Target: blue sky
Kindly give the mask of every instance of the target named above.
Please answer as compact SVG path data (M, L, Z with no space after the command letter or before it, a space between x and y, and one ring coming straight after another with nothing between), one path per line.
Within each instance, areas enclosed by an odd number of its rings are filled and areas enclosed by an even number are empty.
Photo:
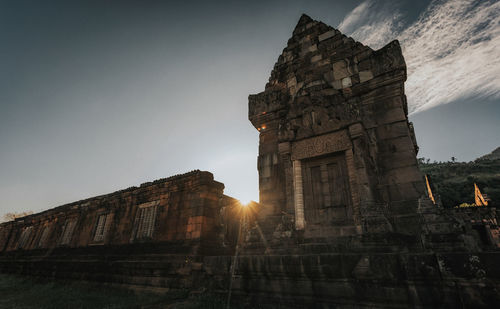
M394 39L400 39L408 67L407 96L422 156L437 160L448 160L452 155L467 162L500 146L500 116L499 97L500 83L499 26L500 6L498 1L396 1L233 1L229 2L179 1L17 1L0 1L0 213L29 210L37 211L195 169L210 170L226 187L225 193L243 200L258 199L258 179L256 166L258 133L247 120L247 96L263 90L272 68L301 14L305 13L334 27L375 49Z

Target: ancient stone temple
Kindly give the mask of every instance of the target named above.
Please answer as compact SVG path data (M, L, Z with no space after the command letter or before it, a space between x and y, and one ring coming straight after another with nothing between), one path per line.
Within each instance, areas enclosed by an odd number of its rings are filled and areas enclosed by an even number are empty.
M258 162L260 202L244 207L236 200L223 194L224 185L214 180L211 173L197 170L113 193L68 204L0 225L0 272L143 287L203 291L228 297L228 302L236 307L295 308L430 308L492 308L500 303L500 232L497 208L487 206L470 209L444 209L428 198L423 177L418 168L416 156L418 150L412 124L408 122L404 83L406 79L406 65L398 42L394 41L376 51L303 14L273 69L263 92L249 96L249 119L260 133Z
M359 235L368 233L391 232L413 235L420 233L417 211L418 201L424 191L422 176L417 168L416 154L418 150L412 126L408 121L404 82L406 78L406 67L398 42L394 41L377 51L342 35L339 31L303 15L276 64L264 92L249 97L249 118L260 133L259 157L258 162L260 190L260 202L266 206L264 216L281 216L285 212L293 218L294 229L306 240L321 237Z

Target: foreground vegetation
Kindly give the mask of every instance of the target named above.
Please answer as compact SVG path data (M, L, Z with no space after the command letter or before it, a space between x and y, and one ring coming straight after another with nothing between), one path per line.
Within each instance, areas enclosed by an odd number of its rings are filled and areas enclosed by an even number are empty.
M482 192L488 195L492 202L491 204L498 207L500 203L500 159L492 160L479 160L468 162L435 162L432 163L422 157L419 161L420 168L422 172L429 175L433 192L440 196L443 207L454 207L464 203L474 203L474 183L476 183Z
M220 308L225 306L222 298L206 295L191 297L187 291L166 292L161 294L147 293L135 293L129 290L74 282L46 281L46 280L0 274L0 308L20 308L24 309L39 308L63 309L68 308L75 309L94 308L92 309L103 308L177 308L181 309L196 308Z

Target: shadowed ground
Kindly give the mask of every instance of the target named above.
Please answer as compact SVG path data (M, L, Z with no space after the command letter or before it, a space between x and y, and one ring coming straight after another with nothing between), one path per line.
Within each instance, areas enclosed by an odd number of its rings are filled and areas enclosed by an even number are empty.
M80 283L59 281L53 282L47 282L42 279L26 278L1 274L0 279L0 308L21 308L25 309L34 308L70 308L74 309L79 308L159 308L219 308L224 307L224 300L218 297L203 295L189 297L189 291L174 291L157 294L144 292L140 293L135 293L131 290Z

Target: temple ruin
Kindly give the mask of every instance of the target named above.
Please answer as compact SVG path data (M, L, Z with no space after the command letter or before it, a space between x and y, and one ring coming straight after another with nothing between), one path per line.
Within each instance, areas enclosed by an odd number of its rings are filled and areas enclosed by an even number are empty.
M214 180L210 172L194 171L105 195L79 201L0 224L0 272L152 288L185 289L232 296L231 303L251 308L255 305L292 308L327 307L343 308L364 307L378 308L437 307L491 307L500 303L500 232L497 208L447 209L439 207L428 197L424 179L418 168L416 157L418 149L412 124L408 120L407 100L404 91L406 66L399 43L395 41L376 51L303 14L273 69L263 92L249 96L249 120L259 132L259 152L258 161L260 201L245 208L236 200L223 194L224 185Z
M259 161L260 202L266 206L265 216L281 216L282 212L294 216L295 231L302 231L304 239L322 237L358 235L369 233L392 232L407 234L418 234L420 229L416 212L418 201L425 189L416 161L417 146L412 126L408 121L404 82L406 78L406 67L398 42L394 41L378 51L374 51L322 23L314 22L306 16L302 16L273 70L264 92L249 97L249 119L260 132Z

